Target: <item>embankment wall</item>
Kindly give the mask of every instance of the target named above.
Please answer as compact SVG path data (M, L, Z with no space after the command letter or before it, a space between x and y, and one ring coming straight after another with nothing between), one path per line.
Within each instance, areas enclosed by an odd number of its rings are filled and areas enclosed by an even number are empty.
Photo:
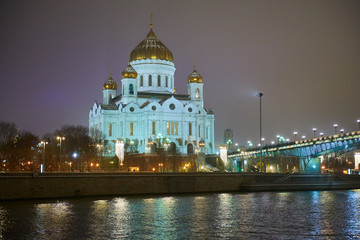
M332 175L302 175L298 174L289 176L282 174L253 174L231 173L112 173L101 173L97 174L91 173L64 173L60 174L52 173L38 174L36 175L28 173L14 174L0 174L0 200L21 199L46 198L81 197L115 195L158 194L221 192L256 191L256 189L250 186L261 186L261 191L282 190L343 189L360 188L360 176L354 175L344 175L340 176ZM302 189L301 186L307 186L307 188ZM281 186L286 188L279 188L279 184ZM276 185L276 189L271 187Z

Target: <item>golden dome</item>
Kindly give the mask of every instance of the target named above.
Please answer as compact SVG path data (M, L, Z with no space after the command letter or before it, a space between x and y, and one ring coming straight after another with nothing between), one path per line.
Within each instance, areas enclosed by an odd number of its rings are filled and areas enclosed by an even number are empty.
M187 81L188 79L188 83L202 83L203 81L202 76L197 72L196 67L194 64L194 69L192 73L189 75Z
M105 90L115 90L117 89L117 85L115 81L112 78L112 77L110 72L110 76L108 80L104 83L103 88Z
M152 24L150 24L150 30L145 39L141 42L131 51L129 61L131 62L132 61L144 59L153 59L166 60L172 62L173 62L173 56L170 50L157 38L155 34L152 30Z
M122 78L129 78L136 79L138 74L137 73L135 69L129 64L128 65L124 71L122 73Z

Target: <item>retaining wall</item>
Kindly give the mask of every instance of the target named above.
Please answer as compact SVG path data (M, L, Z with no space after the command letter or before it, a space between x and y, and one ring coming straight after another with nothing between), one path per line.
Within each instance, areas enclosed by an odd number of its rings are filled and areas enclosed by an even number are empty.
M328 190L336 188L343 189L360 188L360 176L344 175L340 176L332 175L303 175L299 174L288 176L284 174L254 174L232 173L125 173L101 173L97 174L91 173L64 173L60 174L48 173L35 175L28 173L21 174L0 174L0 200L18 199L49 198L116 195L153 194L201 193L208 192L225 192L248 191L256 191L256 187L252 189L248 187L261 186L261 191L272 190L302 190L300 186L307 186L306 190L317 189L315 185L329 186ZM271 187L271 186L289 186L285 189L273 188Z

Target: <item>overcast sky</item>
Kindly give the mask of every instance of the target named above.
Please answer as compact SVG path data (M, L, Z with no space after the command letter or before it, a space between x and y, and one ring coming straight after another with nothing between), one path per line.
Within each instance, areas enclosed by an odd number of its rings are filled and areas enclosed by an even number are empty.
M102 101L102 87L112 69L113 77L121 87L121 74L128 62L129 53L148 34L150 13L153 13L153 29L158 38L173 52L175 67L175 86L179 93L186 93L187 76L193 71L193 58L197 59L197 70L203 76L205 105L207 109L211 108L215 114L215 142L222 142L224 129L233 128L235 142L245 145L248 139L257 144L259 137L259 99L255 95L256 91L263 91L263 135L267 142L274 140L277 133L292 139L295 129L300 135L313 136L312 127L326 134L334 134L334 122L347 131L359 129L356 120L360 118L360 1L323 1L319 0L279 1L194 1L73 1L0 1L0 120L15 122L20 129L30 131L41 136L66 124L71 124L88 126L88 113L95 100Z

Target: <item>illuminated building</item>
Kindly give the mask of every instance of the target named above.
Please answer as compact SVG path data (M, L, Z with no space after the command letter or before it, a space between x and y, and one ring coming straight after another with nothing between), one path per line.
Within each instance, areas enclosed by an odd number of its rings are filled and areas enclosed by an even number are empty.
M180 94L176 93L174 77L175 68L172 53L157 37L152 29L152 24L150 24L150 30L145 39L138 44L130 53L129 64L122 73L121 86L121 91L118 92L118 85L111 75L103 86L103 100L102 104L95 102L89 113L89 125L90 133L97 129L102 135L105 154L111 156L115 155L115 148L116 142L123 142L125 152L149 153L154 151L156 147L163 147L168 151L172 153L191 154L195 152L201 152L208 154L214 154L214 115L212 111L204 108L203 89L203 77L197 72L196 65L187 79L187 94Z

